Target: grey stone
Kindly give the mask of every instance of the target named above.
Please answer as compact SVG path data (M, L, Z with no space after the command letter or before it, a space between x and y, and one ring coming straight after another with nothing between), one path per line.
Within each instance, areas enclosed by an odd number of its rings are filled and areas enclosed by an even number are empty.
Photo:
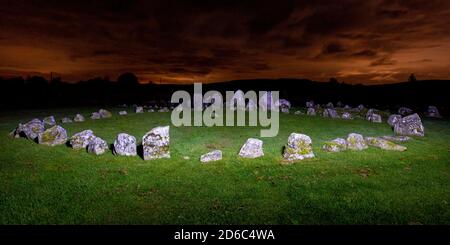
M327 103L325 106L325 108L328 108L333 109L334 107L333 103L331 102Z
M164 107L160 109L159 108L158 112L169 112L170 110L166 107Z
M239 156L246 158L255 158L260 157L264 155L263 150L263 141L258 139L250 138L246 140L246 142L241 148L239 154Z
M45 117L43 120L44 124L47 125L52 126L56 125L56 121L54 117L55 116L47 116L49 117Z
M311 116L315 116L316 114L316 110L313 108L308 108L307 113L307 115Z
M143 154L144 160L149 160L161 158L170 158L170 151L169 147L170 137L169 132L170 126L164 126L162 127L157 127L150 130L147 134L143 136L142 140L143 150Z
M112 113L107 110L103 109L100 109L98 113L100 114L101 118L110 118L112 115Z
M153 109L149 109L148 112L155 112L155 110Z
M324 109L323 113L323 117L328 117L332 118L336 119L334 118L339 118L339 116L336 111L336 110L331 108L327 108L325 109Z
M97 155L101 155L101 154L105 153L108 148L108 146L107 142L99 137L93 137L95 138L91 141L89 143L87 147L87 151L90 153Z
M137 154L136 138L134 136L124 133L119 133L117 137L113 144L114 148L113 150L114 154L124 156L136 156Z
M395 127L394 126L399 120L401 120L402 117L401 116L396 114L391 114L393 115L390 115L387 121L387 122L391 127Z
M416 113L411 115L404 117L396 123L394 127L394 131L396 134L410 136L424 136L425 132L425 130L423 126L420 118L418 114Z
M331 141L325 142L322 148L324 150L330 152L337 152L342 151L347 149L347 143L345 139L339 138L337 138Z
M290 108L291 108L291 104L288 100L284 99L279 99L276 103L280 109L281 111L286 113L285 111L287 111L287 114ZM284 108L284 111L283 110Z
M364 105L360 104L360 106L359 104L357 108L360 112L361 111L365 109Z
M343 107L343 103L340 101L338 101L336 105L338 108L342 108Z
M373 113L369 119L369 121L376 123L381 123L382 121L382 119L380 115L375 113Z
M129 114L126 112L128 111L119 111L119 113L118 114L122 116Z
M141 106L139 106L135 108L135 113L143 113L144 111L143 107Z
M27 138L28 139L32 140L36 139L39 135L45 131L45 124L40 120L35 118L28 122L24 124L19 124L18 127L10 134L16 138L23 136Z
M298 110L299 111L295 111L294 114L297 115L301 115L304 113L302 112Z
M80 114L76 114L75 118L74 116L74 121L77 122L84 122L85 120L84 116L83 116Z
M354 118L352 116L351 113L347 112L343 112L342 116L340 117L343 119L350 120Z
M400 107L398 111L399 114L403 116L405 116L409 115L413 113L413 110L409 108L405 107Z
M399 145L385 139L380 138L376 137L366 137L365 139L367 144L371 146L373 146L386 150L401 151L405 151L407 148L403 146Z
M306 103L306 107L309 108L314 108L314 105L315 107L314 101L307 101Z
M367 144L361 134L354 133L350 133L347 138L346 140L347 142L347 148L353 150L363 150L368 148Z
M204 163L213 161L217 161L222 159L222 151L218 150L213 150L215 151L212 151L203 155L200 157L200 161Z
M437 108L438 107L432 106L428 106L427 112L427 116L429 117L438 118L442 118L442 117L439 112Z
M64 144L67 142L67 133L65 129L58 125L56 125L46 130L42 133L38 135L38 143L40 144L52 146Z
M410 140L411 138L408 136L403 136L395 135L397 136L385 135L387 136L382 136L382 138L390 141L401 142L405 142Z
M315 157L315 156L312 149L312 141L310 137L306 135L302 134L295 133L291 133L289 137L288 136L288 140L287 144L284 149L283 158L288 161L294 161L306 159Z
M91 116L91 119L97 120L101 118L101 117L100 113L96 112L93 112Z
M68 118L69 117L65 117L61 119L61 122L64 123L72 123L73 122L72 119Z
M70 142L69 142L73 149L86 149L86 148L92 140L94 140L96 136L94 135L92 130L85 130L75 134L71 137Z

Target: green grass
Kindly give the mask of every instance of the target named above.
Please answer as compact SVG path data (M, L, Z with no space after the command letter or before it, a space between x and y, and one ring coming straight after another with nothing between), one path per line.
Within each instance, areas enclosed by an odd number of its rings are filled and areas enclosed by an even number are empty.
M279 136L272 138L263 138L265 156L257 159L242 159L236 156L242 144L250 137L259 137L260 127L171 127L171 159L145 161L138 157L118 157L109 152L100 156L91 155L82 150L76 151L64 145L53 147L37 144L24 138L14 139L7 135L21 121L53 114L58 118L82 112L87 115L98 108L73 109L3 113L0 117L0 224L408 224L412 223L431 224L450 224L450 125L448 121L423 119L427 135L402 144L409 148L406 152L385 151L371 147L364 151L348 151L336 153L328 153L321 150L323 143L337 137L346 137L348 133L357 132L367 136L380 136L393 133L386 123L378 124L360 120L349 121L294 115L281 115ZM170 113L158 113L130 114L124 117L118 116L116 109L113 118L61 125L68 130L69 136L84 129L92 129L95 134L112 143L118 133L125 132L135 136L139 139L154 126L170 125ZM283 165L281 150L291 132L305 133L311 137L316 158L301 161L291 165ZM217 148L223 151L223 161L203 165L199 161L200 155ZM191 160L184 160L183 156L188 156Z

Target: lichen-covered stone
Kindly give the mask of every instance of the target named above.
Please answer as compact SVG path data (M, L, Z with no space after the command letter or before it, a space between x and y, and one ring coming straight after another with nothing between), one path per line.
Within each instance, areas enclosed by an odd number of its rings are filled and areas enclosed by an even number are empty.
M124 156L136 156L137 154L136 139L134 136L124 133L120 133L117 137L113 144L114 148L113 150L114 154Z
M306 159L315 157L312 147L312 141L310 137L306 135L302 134L295 133L291 133L289 137L288 136L288 140L287 144L284 149L283 158L288 161L293 161Z
M346 140L347 144L347 148L353 150L363 150L368 148L367 144L361 134L354 133L350 133L347 138Z
M398 111L398 112L401 116L405 116L409 115L413 113L413 110L409 108L405 107L400 107Z
M72 123L73 122L71 118L65 117L61 119L61 122L64 123Z
M64 144L67 142L67 133L65 129L58 125L56 125L46 130L42 133L38 135L38 143L40 144L52 146Z
M401 151L405 151L407 148L403 146L399 145L387 140L381 138L375 137L366 137L365 140L368 145L373 146L386 150Z
M49 117L45 117L43 120L44 124L49 126L53 126L56 125L56 121L54 117L55 116L47 116Z
M253 138L249 138L246 142L241 148L239 154L239 156L246 158L255 158L260 157L264 155L263 150L263 141L258 139Z
M405 142L410 140L411 138L408 136L403 136L397 135L395 136L388 135L380 137L382 138L389 141L401 142Z
M222 159L222 151L218 150L213 150L215 151L212 151L203 155L200 157L200 161L204 163L213 161L217 161Z
M92 130L85 130L75 134L71 137L70 142L69 142L73 149L86 149L86 148L92 140L94 140L96 136L94 135Z
M75 118L74 116L74 121L77 122L84 122L85 121L85 117L84 116L80 114L76 114Z
M401 116L396 114L391 114L393 115L390 115L387 121L387 122L391 127L395 127L393 126L402 118Z
M337 138L331 141L325 142L322 148L324 150L330 152L337 152L342 151L347 149L347 143L345 139L339 138Z
M105 153L108 148L108 146L107 142L99 137L93 137L95 138L91 141L89 143L87 147L87 151L90 153L97 155L101 155L101 154Z
M427 112L427 116L429 117L438 118L442 118L442 117L439 112L437 108L438 107L432 106L428 106Z
M396 123L394 127L394 131L396 134L410 136L424 136L425 132L425 130L423 126L420 118L418 114L416 113L411 115L404 117Z
M119 111L119 115L122 116L127 115L127 111Z
M17 128L11 133L12 136L16 138L21 137L21 136L31 140L35 140L39 135L45 131L45 127L44 123L40 120L35 118L28 122L24 124L19 124Z
M315 116L316 115L316 111L315 108L311 108L311 107L307 109L307 115L311 116Z
M169 143L170 139L169 132L169 126L164 126L162 127L157 127L150 130L147 134L143 136L142 142L143 148L143 154L144 160L149 160L161 158L170 158L170 154Z
M350 120L354 118L352 116L351 113L347 112L343 112L342 116L340 117L343 119Z
M112 117L112 113L107 110L103 109L100 109L98 113L100 114L101 118L108 118Z
M135 108L135 113L143 113L144 111L143 107L141 106L139 106Z
M100 119L101 117L100 113L96 112L94 112L92 113L90 118L96 120Z

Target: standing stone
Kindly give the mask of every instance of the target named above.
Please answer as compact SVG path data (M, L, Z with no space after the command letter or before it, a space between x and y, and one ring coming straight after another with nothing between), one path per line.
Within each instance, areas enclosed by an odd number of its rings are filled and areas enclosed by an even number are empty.
M396 135L398 136L385 135L387 136L382 136L383 139L390 141L401 142L405 142L410 140L411 138L407 136L402 136Z
M374 113L374 109L369 109L367 112L365 118L366 116L366 120L371 121L371 118Z
M169 143L170 139L169 132L169 126L164 126L162 127L157 127L150 130L147 134L143 136L142 142L143 148L143 154L144 160L149 160L161 158L170 158L170 154Z
M15 138L18 138L22 136L26 137L28 139L33 140L37 138L39 134L43 133L45 131L45 127L44 123L40 120L35 118L28 122L24 124L19 124L17 128L11 133Z
M144 111L143 107L141 106L139 106L135 108L135 113L143 113Z
M343 119L349 120L353 119L351 113L347 112L343 112L342 116L340 117Z
M414 136L424 136L424 128L422 124L421 120L418 114L416 113L411 115L404 117L395 124L394 128L394 132L397 134L401 135Z
M98 113L100 114L101 118L110 118L112 115L112 113L104 109L100 109Z
M398 111L399 114L403 116L405 116L409 115L413 113L413 110L409 108L405 107L400 107Z
M73 149L86 149L86 148L92 140L94 140L96 136L94 135L92 130L85 130L75 134L71 137L70 142L69 142Z
M345 110L349 110L352 109L349 105L345 105L343 109Z
M119 111L119 115L122 116L127 115L127 111Z
M428 106L427 115L429 117L438 118L442 118L437 108L438 107L432 106Z
M315 107L314 101L307 101L306 103L306 107L309 108L314 108L314 105Z
M96 120L97 120L101 118L101 115L97 112L93 112L91 116L91 119Z
M65 129L60 126L56 125L46 130L42 133L38 135L38 143L41 144L52 146L64 144L67 142L67 133Z
M325 107L327 108L334 109L334 106L332 102L330 102L326 104Z
M394 126L401 118L401 116L396 114L391 114L393 115L390 115L387 121L387 122L391 127L395 127Z
M49 126L53 126L57 124L56 123L54 116L48 116L50 117L45 117L43 120L44 124Z
M204 163L213 161L217 161L222 159L222 151L218 150L213 150L215 151L212 151L203 155L200 157L200 161Z
M336 105L338 108L342 108L343 107L343 103L340 101L338 101Z
M87 151L96 155L100 155L104 153L108 149L108 145L106 141L105 141L99 137L93 137L95 138L91 141L89 143L87 147Z
M126 134L127 133L120 133L117 137L117 138L114 142L113 147L114 145L113 153L117 155L126 156L136 156L137 154L136 139L134 136Z
M315 116L316 114L316 110L313 108L308 108L307 113L307 115L311 116Z
M61 119L61 122L64 123L72 123L73 122L72 119L68 118L69 117L65 117Z
M85 120L84 116L83 116L80 114L76 114L75 118L74 116L74 121L77 122L84 122Z
M304 159L311 158L315 157L315 156L312 149L312 141L310 137L306 135L302 134L295 133L291 133L288 139L287 145L285 146L283 156L285 160L290 161L302 160Z
M239 156L246 158L255 158L260 157L264 155L263 150L263 141L258 139L250 138L246 140L246 142L241 148L239 154Z
M360 112L361 111L365 109L364 105L360 104L360 106L359 104L357 108Z
M276 106L277 104L279 108L282 113L289 113L289 109L291 108L291 104L288 100L284 99L281 99L276 102Z
M339 117L335 109L329 108L325 108L327 109L324 109L323 113L323 117L338 118L339 118Z
M377 123L381 123L382 121L382 119L380 115L375 113L374 113L369 117L369 121Z
M401 151L405 151L407 148L403 146L399 145L396 144L392 142L381 138L375 137L366 137L365 139L368 145L374 146L385 150Z
M322 148L323 148L323 150L330 152L337 152L342 151L347 149L347 143L345 139L339 138L337 138L331 141L325 142Z
M347 138L347 148L353 150L363 150L368 148L367 144L361 134L354 133L350 133Z

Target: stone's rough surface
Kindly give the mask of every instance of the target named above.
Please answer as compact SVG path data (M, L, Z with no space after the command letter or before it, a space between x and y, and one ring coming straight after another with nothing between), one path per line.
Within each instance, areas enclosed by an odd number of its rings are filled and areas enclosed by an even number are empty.
M89 144L95 137L92 130L85 130L75 134L71 137L70 142L69 142L73 149L85 149Z
M329 108L333 109L334 107L333 103L331 102L328 103L324 106L327 108Z
M41 120L37 119L32 119L32 120L24 124L19 124L17 128L12 132L12 135L16 138L20 137L22 136L27 138L28 139L32 140L36 139L39 135L39 134L43 133L45 129L45 125L44 124Z
M400 135L415 136L424 136L425 132L424 133L425 130L423 126L420 118L418 114L416 113L411 115L404 117L396 123L394 127L394 131L395 133Z
M69 117L65 117L61 119L61 122L64 123L72 123L73 122L72 119L68 118Z
M219 150L215 150L213 151L212 151L203 155L200 157L200 161L204 163L213 161L217 161L222 159L222 152Z
M162 158L170 158L170 154L169 143L170 139L169 132L169 126L164 126L162 127L157 127L150 130L147 134L143 136L142 142L143 148L143 154L144 160L148 160Z
M295 111L294 114L297 115L301 115L304 113L302 112L298 110L299 111Z
M312 158L315 156L312 149L312 141L310 137L306 135L302 134L295 133L291 133L288 139L287 145L285 146L283 156L285 160L289 161L304 160L302 159Z
M316 110L313 108L308 108L307 113L307 115L314 116L316 115Z
M119 115L123 116L126 115L127 115L127 111L119 111Z
M77 122L84 122L85 120L84 116L83 116L80 114L76 114L75 118L74 116L74 121Z
M246 142L241 148L239 154L239 156L246 158L256 158L264 155L263 150L263 141L258 139L250 138L246 140Z
M100 114L101 118L110 118L112 115L112 113L104 109L100 109L98 113Z
M405 151L407 148L403 146L399 145L385 139L380 138L376 137L366 137L365 140L368 145L373 146L386 150L401 151Z
M345 110L349 110L352 109L349 105L345 105L343 109Z
M403 116L405 116L409 115L413 113L413 110L409 108L405 107L400 107L398 111L399 114Z
M272 109L273 101L272 92L270 91L266 91L268 92L264 92L262 96L259 99L258 105L259 105L262 110L267 111L265 110L270 110Z
M391 114L393 115L390 115L387 121L387 122L391 127L395 127L393 126L402 118L401 116L396 114Z
M411 138L407 136L392 136L388 135L386 136L385 136L380 137L386 140L398 142L405 142L410 140Z
M67 133L65 129L60 126L56 125L46 130L38 136L38 143L41 144L52 146L64 144L67 142Z
M330 108L326 108L325 110L324 108L323 115L324 117L337 118L339 118L339 116L336 111L336 110Z
M285 107L281 108L280 109L282 113L289 113L289 109L287 108L283 108Z
M97 112L93 112L90 118L96 120L101 118L101 115Z
M427 116L430 117L438 118L442 118L437 108L438 107L432 106L428 106L427 112Z
M347 148L353 150L363 150L368 148L367 144L361 134L354 133L350 133L347 138Z
M382 121L382 119L380 115L375 113L374 113L369 117L369 121L377 123L381 123Z
M108 149L108 145L106 141L105 141L99 137L93 137L95 138L91 141L89 143L87 147L87 151L96 155L100 155L104 153Z
M360 105L356 108L360 111L365 109L364 105L360 104Z
M365 118L366 116L366 120L371 121L371 118L374 113L374 109L369 109L367 112Z
M322 148L323 148L323 150L331 152L337 152L342 151L347 149L347 143L345 139L339 138L337 138L333 140L328 142L325 142Z
M289 113L289 109L291 108L291 104L288 100L284 99L281 99L274 103L279 107L279 110L283 113Z
M52 126L56 125L56 121L54 117L55 116L48 116L50 117L45 117L43 120L44 124L47 125Z
M136 156L137 154L136 138L134 136L126 134L127 133L120 133L114 142L113 147L114 145L113 153L117 155L126 156Z
M314 105L315 107L314 101L307 101L306 103L306 107L309 108L314 108Z
M141 106L139 106L135 108L135 113L143 113L144 111L143 107Z
M341 117L343 119L347 119L348 120L353 119L352 115L348 112L344 112Z

